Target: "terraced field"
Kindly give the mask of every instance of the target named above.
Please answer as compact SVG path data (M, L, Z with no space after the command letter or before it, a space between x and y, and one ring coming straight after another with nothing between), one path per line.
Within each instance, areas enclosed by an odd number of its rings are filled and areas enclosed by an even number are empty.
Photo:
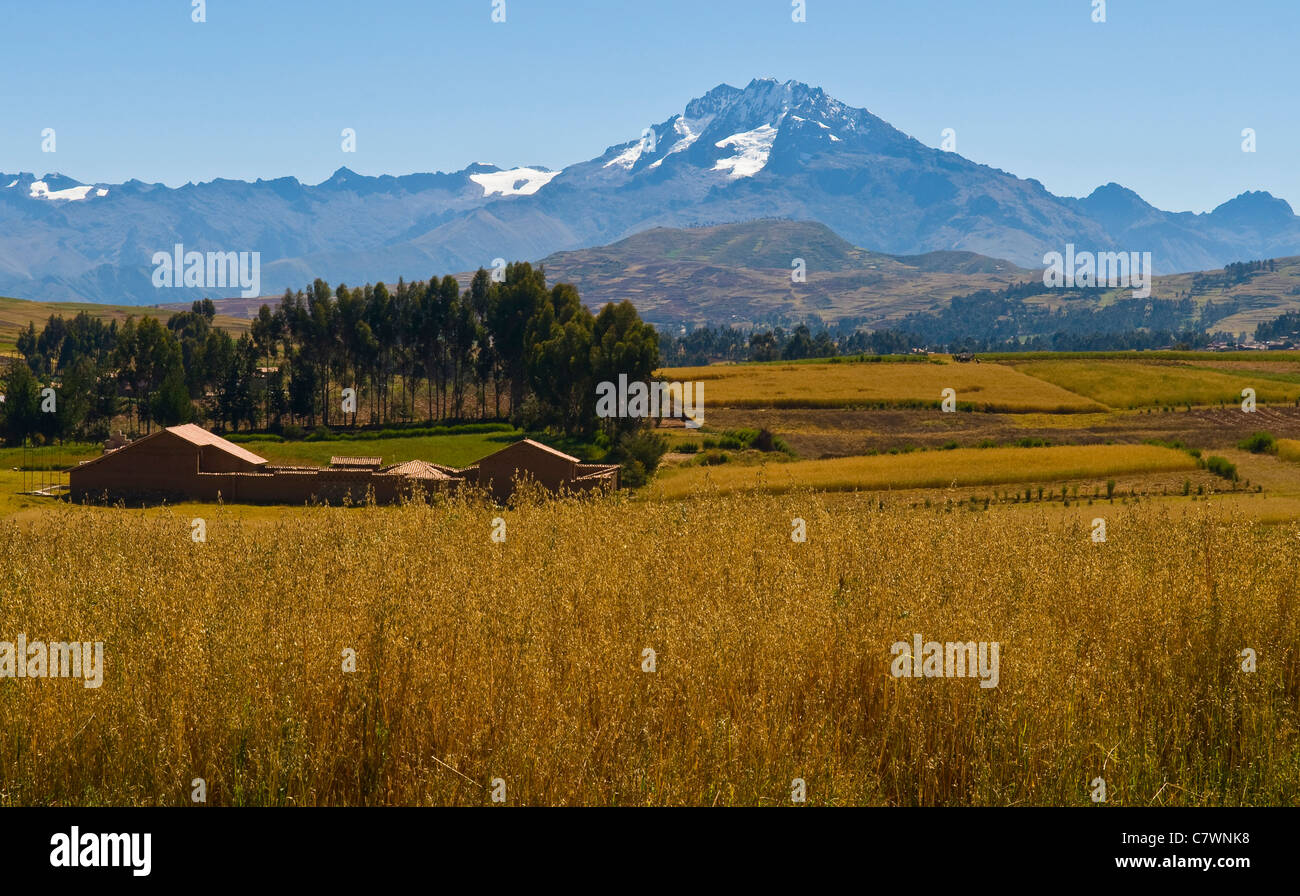
M845 360L839 363L754 364L666 369L659 374L667 381L703 381L706 407L763 408L939 407L944 389L954 390L958 407L982 411L1071 413L1105 410L1098 402L1002 364L958 363L938 359L926 361L871 363Z

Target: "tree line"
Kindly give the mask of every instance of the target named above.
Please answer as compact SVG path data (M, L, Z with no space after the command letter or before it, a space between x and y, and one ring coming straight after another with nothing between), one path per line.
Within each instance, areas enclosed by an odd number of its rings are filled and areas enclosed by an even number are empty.
M107 322L83 312L70 319L53 315L39 331L31 323L16 341L21 362L10 366L0 407L0 432L11 444L33 436L43 440L104 438L117 421L136 433L185 422L205 423L221 430L305 428L505 419L529 429L550 428L570 436L588 437L601 430L613 438L635 426L636 421L596 419L596 384L625 374L631 380L647 380L659 364L659 336L629 302L609 304L593 315L570 283L547 287L544 269L524 262L507 265L500 280L480 268L464 290L454 277L349 288L317 279L303 290L287 290L276 308L264 304L246 332L236 337L215 325L216 307L206 299L164 321L152 316ZM56 409L43 408L43 389L55 389Z
M1213 341L1207 330L1215 323L1242 310L1242 304L1235 299L1202 305L1191 299L1122 298L1101 307L1098 300L1107 290L1079 288L1053 290L1058 308L1027 304L1023 299L1043 294L1042 283L1026 282L954 297L946 307L907 315L892 327L871 329L860 319L845 319L829 325L816 319L790 328L765 326L744 330L733 327L700 327L687 333L662 335L661 355L671 366L698 366L719 361L787 361L840 356L905 354L914 349L959 352L1148 350L1173 347L1190 349L1206 347ZM1267 262L1245 264L1261 271ZM1281 321L1276 328L1291 327L1292 321Z
M1260 322L1257 326L1255 332L1255 337L1258 341L1285 340L1293 341L1300 339L1300 312L1293 311L1284 313L1270 320Z

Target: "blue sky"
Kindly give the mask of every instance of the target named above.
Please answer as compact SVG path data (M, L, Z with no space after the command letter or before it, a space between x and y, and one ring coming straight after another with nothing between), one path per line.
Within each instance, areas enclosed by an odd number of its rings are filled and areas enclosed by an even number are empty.
M1092 0L807 0L807 22L791 22L791 0L505 0L506 23L492 23L493 0L208 0L205 24L191 22L191 0L47 0L6 7L0 86L0 171L62 172L86 182L137 179L167 183L292 175L315 184L343 165L366 174L460 169L472 161L562 167L632 138L722 81L741 86L756 76L802 80L874 113L926 143L938 146L943 128L955 128L959 154L1040 182L1057 194L1082 195L1113 179L1165 209L1205 211L1247 189L1265 189L1300 207L1300 117L1295 116L1300 2L1284 0L1108 0L1105 24L1092 23ZM347 126L357 131L357 153L343 154L339 132ZM41 153L42 129L56 129L57 153ZM1241 130L1257 131L1258 152L1241 152Z

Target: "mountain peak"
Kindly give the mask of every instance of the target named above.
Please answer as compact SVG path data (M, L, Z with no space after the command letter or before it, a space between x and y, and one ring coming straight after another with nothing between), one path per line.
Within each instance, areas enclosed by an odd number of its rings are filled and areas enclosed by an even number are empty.
M1109 199L1116 198L1135 199L1142 201L1140 196L1134 191L1113 181L1098 187L1089 195L1088 199Z
M1136 192L1115 182L1110 182L1097 188L1083 200L1084 205L1096 213L1132 213L1154 208Z
M798 109L830 111L838 112L846 107L828 97L823 90L795 80L779 81L769 78L755 78L742 89L723 83L714 88L704 95L689 102L685 110L686 119L697 119L720 114L741 114L758 123L776 125L790 112ZM759 122L760 117L768 120Z
M1215 208L1210 214L1214 217L1233 224L1270 224L1287 223L1295 219L1294 211L1288 202L1265 191L1247 191Z

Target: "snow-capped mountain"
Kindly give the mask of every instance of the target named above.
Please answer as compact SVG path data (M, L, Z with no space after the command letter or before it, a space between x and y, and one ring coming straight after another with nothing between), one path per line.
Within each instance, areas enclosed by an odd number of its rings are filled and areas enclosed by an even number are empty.
M5 190L18 190L17 195L37 200L56 201L83 201L89 198L101 198L108 195L108 188L91 184L84 184L59 174L46 174L43 179L36 179L32 174L21 174L15 177L5 185ZM6 176L0 175L0 179L8 180Z
M0 174L0 293L38 299L167 302L213 292L201 288L157 290L151 282L150 257L179 243L199 251L260 251L263 293L271 294L317 277L350 283L415 278L491 265L494 259L539 259L553 252L606 244L651 229L776 217L821 222L857 246L898 255L960 249L1040 268L1043 254L1071 243L1097 251L1151 251L1156 272L1208 269L1241 259L1300 254L1300 222L1287 203L1266 194L1245 194L1204 215L1156 210L1131 191L1111 183L1083 199L1057 197L1039 184L925 145L863 109L847 106L817 88L793 81L755 80L742 89L721 84L674 114L590 159L556 171L533 165L504 169L479 162L455 173L367 177L342 168L321 184L305 185L292 178L248 182L220 180L170 189L154 183L86 184L58 175Z

